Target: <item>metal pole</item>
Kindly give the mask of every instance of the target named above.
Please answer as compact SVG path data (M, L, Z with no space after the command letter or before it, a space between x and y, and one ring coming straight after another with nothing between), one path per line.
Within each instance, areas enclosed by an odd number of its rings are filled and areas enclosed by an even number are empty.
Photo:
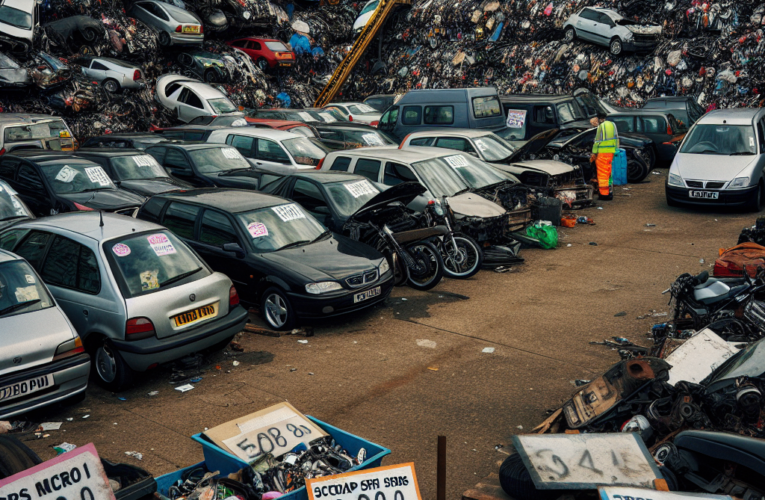
M445 500L446 496L446 436L438 436L437 466L437 500Z

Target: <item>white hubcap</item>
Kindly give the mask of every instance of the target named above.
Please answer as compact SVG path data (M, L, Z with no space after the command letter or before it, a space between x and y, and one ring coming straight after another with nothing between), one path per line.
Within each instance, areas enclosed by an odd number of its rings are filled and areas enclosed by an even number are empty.
M286 323L288 314L286 303L280 295L276 294L272 294L267 297L265 302L266 316L269 322L272 326L279 327L283 326Z

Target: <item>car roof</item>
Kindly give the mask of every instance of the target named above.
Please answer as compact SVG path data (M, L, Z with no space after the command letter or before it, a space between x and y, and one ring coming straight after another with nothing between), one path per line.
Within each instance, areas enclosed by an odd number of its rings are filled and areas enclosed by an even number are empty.
M338 171L323 171L311 170L304 172L295 172L284 177L308 178L313 179L322 184L347 181L350 180L368 179L366 177L356 174Z
M221 129L240 135L277 140L277 141L298 138L303 136L287 131L277 129L253 127L221 127Z
M341 122L337 122L325 123L326 122L313 123L310 125L317 129L336 129L341 128L357 130L366 130L370 132L379 132L379 129L366 124L351 122Z
M414 132L408 135L411 137L435 136L440 137L453 135L471 138L481 137L489 135L494 135L491 130L481 129L462 129L458 128L454 129L450 128L439 129L441 130L436 129Z
M384 146L360 148L349 150L343 150L330 153L336 156L354 156L378 159L395 160L407 163L412 163L439 157L449 156L461 153L457 151L440 148L422 147L398 149L400 147L393 145L388 146Z
M102 157L116 156L139 155L137 154L143 155L148 154L141 150L133 148L102 148L82 148L77 151L75 156L83 155L104 156Z
M28 149L23 149L19 150L15 150L6 156L13 156L26 159L26 160L36 164L42 165L63 160L79 164L86 163L96 166L96 164L84 158L79 157L72 153L66 152L46 150Z
M308 125L302 122L286 120L263 118L251 118L246 121L251 124L262 124L277 128L282 127L289 127L302 126L310 128Z
M612 9L601 7L584 7L607 15L613 19L618 20L624 18L618 12Z
M448 89L428 89L410 90L396 103L397 105L435 103L443 104L456 103L467 103L469 98L478 97L498 96L496 87L472 87L470 88Z
M53 230L60 229L85 236L98 241L102 241L138 232L156 230L165 230L165 228L157 224L127 216L104 212L100 213L96 211L82 211L78 212L71 212L24 222L14 227L25 227L43 230ZM103 226L100 226L101 216L103 217Z
M218 148L227 147L229 148L233 147L224 143L210 143L202 141L178 141L178 142L167 144L168 145L163 144L160 146L151 146L154 147L174 147L186 150L187 151L201 150L214 148Z
M352 101L348 102L332 102L324 106L324 108L331 106L344 105L354 105L363 104L363 102L359 101Z
M35 1L33 0L5 0L1 3L3 5L28 12L32 12L33 7L34 9Z
M249 40L247 41L269 42L281 42L281 43L286 45L285 43L280 40L271 38L270 38L248 37L244 37L242 38L238 38L231 41Z
M226 97L221 91L204 83L195 81L181 81L180 83L199 93L201 97L206 98L217 98Z
M573 96L569 95L552 94L534 93L528 94L515 94L503 95L499 98L501 102L523 101L541 101L550 102L567 101L573 99Z
M622 111L607 114L609 117L614 116L620 116L643 115L667 115L672 114L674 110L666 108L653 108L649 109L635 108L629 108Z
M763 108L738 108L734 109L720 109L711 111L700 118L695 124L711 124L746 125L751 125L764 114Z
M156 134L152 132L121 132L119 133L107 134L96 136L91 137L86 140L97 139L106 138L104 139L113 138L138 138L157 137L161 138L161 135Z
M280 197L248 190L225 188L204 188L184 191L179 191L160 194L153 197L171 200L188 202L215 208L232 213L239 213L289 203L290 201Z
M21 260L21 257L11 252L6 250L0 249L0 263L18 260Z

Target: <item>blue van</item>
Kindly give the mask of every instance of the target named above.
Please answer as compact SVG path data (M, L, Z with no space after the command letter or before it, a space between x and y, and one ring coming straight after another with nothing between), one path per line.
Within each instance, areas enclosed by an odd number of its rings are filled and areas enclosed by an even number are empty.
M481 87L479 88L411 90L383 114L378 125L379 129L393 136L400 141L408 134L413 132L443 128L450 128L498 130L505 127L505 118L496 87Z

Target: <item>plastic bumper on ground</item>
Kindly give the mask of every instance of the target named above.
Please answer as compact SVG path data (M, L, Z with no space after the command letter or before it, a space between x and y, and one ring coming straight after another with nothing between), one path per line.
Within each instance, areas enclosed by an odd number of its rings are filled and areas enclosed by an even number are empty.
M651 52L655 50L658 44L658 39L653 42L643 42L632 40L623 42L623 46L624 50L631 52L643 53L647 53Z
M159 339L155 337L137 341L111 340L115 347L119 350L122 357L132 370L145 371L152 365L166 363L205 349L232 337L243 329L248 319L248 313L242 306L236 306L227 315L178 335L167 338Z
M373 285L351 290L343 290L341 295L330 295L326 296L302 294L288 292L289 298L299 318L305 319L316 318L327 318L357 311L370 307L383 301L389 296L393 287L392 273L389 271L383 276L384 278ZM380 295L354 304L354 295L380 286Z
M739 190L712 190L696 188L688 188L665 185L666 200L681 204L700 206L742 206L749 202L751 198L756 192L757 186ZM691 198L689 194L690 191L718 192L718 199L698 198Z
M192 45L197 44L202 46L204 39L203 35L198 35L196 34L192 35L172 32L174 33L170 33L172 45Z
M58 402L85 391L87 387L90 369L90 355L83 353L63 360L32 368L24 371L16 372L0 377L0 387L6 387L14 384L50 374L54 375L54 385L42 391L32 393L27 396L5 402L0 402L0 420L4 420L17 415Z

